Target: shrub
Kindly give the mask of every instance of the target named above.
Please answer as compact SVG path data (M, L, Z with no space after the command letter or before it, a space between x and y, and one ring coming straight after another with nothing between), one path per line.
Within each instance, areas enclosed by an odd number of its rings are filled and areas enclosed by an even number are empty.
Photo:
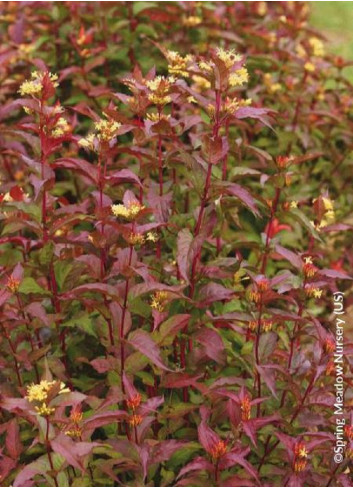
M334 460L337 362L335 304L344 298L345 313L351 313L349 265L353 263L351 211L352 87L344 75L345 61L326 53L322 36L308 24L308 6L301 2L8 2L2 2L1 33L4 41L1 56L1 258L1 436L3 447L0 457L2 484L18 486L148 486L350 485L348 462L353 455L352 424L347 411L352 404L352 338L344 338L345 458L339 465Z

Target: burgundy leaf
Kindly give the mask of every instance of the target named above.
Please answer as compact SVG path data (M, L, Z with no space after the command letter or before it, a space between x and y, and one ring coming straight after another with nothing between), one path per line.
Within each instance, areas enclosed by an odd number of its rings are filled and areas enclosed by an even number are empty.
M205 350L206 355L217 363L223 364L225 360L225 355L224 346L223 342L219 333L209 328L205 327L198 331L196 337L197 341L202 344Z
M210 472L213 471L213 464L201 457L197 457L183 468L180 471L178 475L178 479L179 479L184 475L192 471L198 471L205 470Z
M138 351L144 355L151 360L153 364L154 364L163 370L171 371L165 364L162 359L161 355L160 350L156 344L149 335L148 333L143 330L137 330L129 335L128 342Z

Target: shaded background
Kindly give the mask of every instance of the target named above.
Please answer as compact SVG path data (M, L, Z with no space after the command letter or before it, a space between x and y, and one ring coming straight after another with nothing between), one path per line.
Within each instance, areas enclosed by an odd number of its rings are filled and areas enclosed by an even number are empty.
M312 24L326 36L328 42L325 46L325 50L332 52L349 60L353 60L353 1L346 2L342 1L334 2L328 1L326 2L309 2L311 11L311 18ZM353 67L345 68L345 74L353 81Z

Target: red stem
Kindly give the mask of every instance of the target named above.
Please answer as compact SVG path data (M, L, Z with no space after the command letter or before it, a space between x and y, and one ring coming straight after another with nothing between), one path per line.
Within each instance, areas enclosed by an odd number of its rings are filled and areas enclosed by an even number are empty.
M213 164L209 163L208 164L204 191L201 199L200 208L196 224L194 230L194 239L199 235L206 206L211 183L212 169ZM219 90L216 90L215 97L216 101L215 114L215 120L212 132L213 137L218 137L220 126L221 95ZM197 266L201 253L196 253L192 261L191 269L189 297L192 300L195 292L196 278L196 272ZM180 362L181 368L185 368L186 362L186 343L185 338L182 338L180 345ZM183 387L183 399L186 403L188 399L188 387ZM187 325L183 331L183 335L187 336ZM189 348L192 349L192 343L189 339Z
M123 392L125 392L123 381L123 377L125 364L125 353L124 334L124 330L125 320L127 308L127 304L129 288L129 278L126 278L125 286L124 297L122 312L122 316L121 320L119 333L120 345L120 351L121 373L121 384ZM128 268L131 266L133 247L134 246L130 245L130 251L129 255Z

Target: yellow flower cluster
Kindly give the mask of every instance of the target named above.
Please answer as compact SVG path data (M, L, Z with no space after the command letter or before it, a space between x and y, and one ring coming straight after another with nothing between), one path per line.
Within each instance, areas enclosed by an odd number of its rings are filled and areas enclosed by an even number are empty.
M81 138L78 142L79 145L84 148L93 150L94 148L94 143L95 135L96 134L92 133L83 138Z
M193 75L192 78L193 82L195 83L195 87L196 91L201 92L202 90L206 90L210 88L211 87L211 83L205 78L201 76L197 75Z
M267 15L268 9L266 1L261 1L257 3L257 11L258 15L263 16Z
M150 231L152 232L148 232L146 236L146 240L149 241L153 242L157 242L159 238L158 237L157 233Z
M102 142L107 142L111 140L116 134L121 125L120 123L111 119L101 119L95 123L95 128L96 132L88 134L85 138L81 138L78 142L79 146L80 146L86 149L94 150L95 148L94 146L95 138Z
M52 137L57 138L61 137L70 131L70 126L65 118L61 117L60 117L56 123L55 128L52 130L51 135Z
M31 74L31 79L23 82L20 87L19 90L20 95L23 96L29 95L32 96L36 96L40 94L43 88L43 79L46 73L40 73L36 71ZM57 78L58 80L58 75L50 73L48 75L51 82L53 83L54 87L58 87Z
M213 460L218 460L226 454L228 447L227 442L222 440L218 440L220 441L216 442L209 452Z
M325 53L324 46L323 42L319 39L315 37L311 37L309 40L309 44L312 50L313 55L317 57L321 57L324 56Z
M158 76L151 80L147 80L146 85L151 92L148 96L148 99L154 104L162 106L167 104L171 102L170 92L172 87L176 80L173 76L163 77L165 76Z
M229 69L233 67L233 65L241 60L241 56L240 55L235 53L234 50L225 50L222 48L217 48L216 53L217 57L224 63L227 69Z
M168 293L164 291L157 291L152 297L151 304L150 302L151 308L155 309L160 312L163 312L165 305L164 303L168 296Z
M82 434L82 432L81 428L77 427L74 427L70 429L65 431L65 434L73 438L79 438Z
M126 206L122 204L118 204L114 205L111 206L112 213L117 217L123 217L126 219L131 221L135 219L140 212L144 209L145 209L145 206L140 204L138 201L134 201L132 202L131 202Z
M168 51L166 56L168 61L168 70L171 75L178 75L182 76L187 77L189 76L188 69L188 65L194 58L190 55L186 55L185 57L181 56L178 52L174 51Z
M303 44L298 44L295 49L297 54L300 58L305 58L307 54L305 48L301 45Z
M128 237L127 240L131 245L141 245L145 243L145 237L140 233L135 233L131 232Z
M48 416L52 414L55 410L55 408L48 406L47 401L51 390L57 385L58 381L51 381L43 380L38 384L32 384L27 387L27 392L26 399L30 402L37 402L41 404L35 407L36 412L40 415L44 416ZM60 387L59 394L69 393L70 391L63 382L60 382Z
M295 447L294 448L294 471L297 473L301 472L305 469L307 464L308 452L305 445L302 443L296 443Z
M68 436L75 438L80 438L82 434L82 431L79 425L83 418L83 414L81 410L81 408L73 408L70 414L70 419L73 425L70 429L66 430L65 433Z
M304 64L304 68L307 72L312 73L314 72L316 68L315 69L315 65L311 62L309 61Z
M261 298L261 294L258 292L254 290L253 290L249 292L249 299L255 303L259 303Z
M24 59L29 55L35 50L35 48L34 44L20 44L18 47L18 55L20 59Z
M214 65L215 64L211 61L207 61L203 60L198 63L199 68L204 72L208 73L212 72Z
M241 68L230 74L228 80L230 86L232 87L237 86L241 86L246 83L247 83L249 79L249 75L247 70L245 67L241 67Z
M133 427L137 426L141 424L143 420L143 418L142 416L137 414L132 414L128 419L129 424Z
M6 285L6 287L11 291L9 292L16 293L18 290L20 285L20 281L17 279L16 279L11 275L8 279Z
M236 111L242 107L245 107L250 105L252 101L252 99L247 99L243 100L236 98L237 97L230 99L232 98L227 97L223 103L220 112L224 114L225 115L227 114L232 115ZM210 104L207 107L207 111L211 117L214 116L216 110L214 105Z
M243 421L248 421L251 417L251 400L249 396L250 395L245 395L241 402L241 417Z
M228 83L230 87L238 87L243 85L249 81L249 74L245 66L238 67L234 66L242 60L242 56L234 52L234 50L226 50L222 48L217 48L216 53L216 57L223 62L228 72ZM216 62L211 60L203 59L198 64L199 69L203 72L206 78L211 75L214 70ZM200 75L194 75L193 79L200 88L204 87L205 83ZM205 88L209 88L209 84L206 84Z
M264 85L269 93L275 93L280 90L282 88L280 83L276 82L273 81L273 78L271 74L269 73L265 73L263 76Z
M312 286L310 286L305 288L305 294L309 297L317 298L321 298L323 291L322 289L316 288Z
M182 20L182 24L187 27L194 27L198 25L202 22L202 19L198 16L190 16L186 17L183 17Z
M314 277L317 271L317 269L315 265L314 265L312 261L312 257L308 256L309 257L304 257L304 259L303 272L306 278L310 278Z
M148 114L147 115L147 119L153 122L167 121L170 119L170 115L168 114L150 113Z
M97 132L97 138L101 141L108 141L112 139L116 134L116 131L122 126L119 122L109 119L110 120L102 119L101 120L95 123L95 128Z
M322 201L324 206L325 212L321 220L318 224L316 224L312 221L311 220L311 224L318 230L329 225L333 223L335 219L335 214L333 206L333 202L330 198L322 197Z
M272 330L273 324L274 323L270 320L263 320L262 322L261 320L261 325L264 332L268 332Z

